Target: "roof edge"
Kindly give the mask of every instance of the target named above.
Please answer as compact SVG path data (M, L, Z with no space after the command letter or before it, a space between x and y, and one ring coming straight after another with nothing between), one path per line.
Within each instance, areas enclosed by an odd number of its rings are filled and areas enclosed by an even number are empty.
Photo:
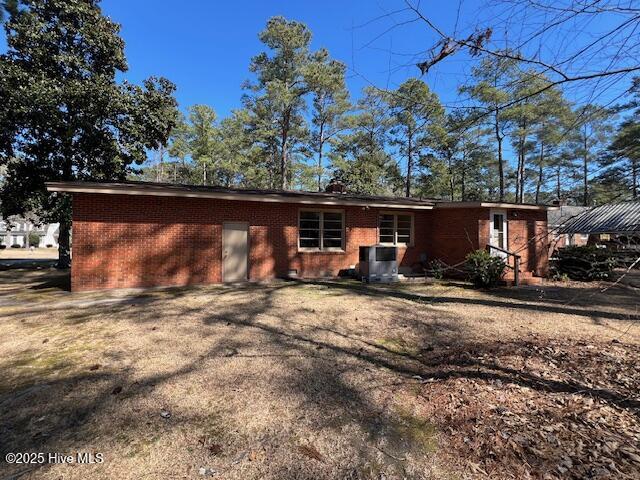
M558 206L524 204L504 202L493 202L471 201L458 202L444 201L437 201L434 208L501 208L514 209L537 210L551 210L558 209Z
M127 184L82 182L45 182L48 192L107 194L150 196L161 196L191 198L206 198L236 201L249 201L271 203L288 203L310 205L343 206L354 206L388 208L398 208L420 210L429 210L434 208L433 203L404 203L392 197L387 201L374 200L370 201L354 198L325 197L305 192L293 192L294 196L269 192L262 193L237 191L193 190L177 185L169 187L161 185L126 183Z

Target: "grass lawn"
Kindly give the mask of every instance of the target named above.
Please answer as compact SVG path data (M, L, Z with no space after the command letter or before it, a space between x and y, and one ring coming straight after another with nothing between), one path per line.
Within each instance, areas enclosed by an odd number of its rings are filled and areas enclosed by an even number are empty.
M9 465L0 460L0 477L57 479L120 478L320 479L465 478L640 478L640 359L639 290L627 286L598 284L552 284L541 287L478 292L463 284L404 284L388 287L364 286L354 282L310 283L285 282L241 287L226 286L71 294L61 289L67 278L53 270L15 270L0 271L0 455L12 452L103 453L103 464Z

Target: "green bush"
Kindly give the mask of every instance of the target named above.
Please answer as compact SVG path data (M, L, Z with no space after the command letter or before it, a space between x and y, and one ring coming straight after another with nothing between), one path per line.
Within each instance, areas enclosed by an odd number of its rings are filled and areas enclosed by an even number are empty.
M586 246L570 246L559 249L555 258L551 266L551 273L554 278L558 278L567 277L573 280L586 281L609 279L616 264L616 259L612 252L602 248L598 248L592 244Z
M434 259L429 262L427 271L431 277L439 280L443 278L447 267L445 263L438 259Z
M468 280L472 282L476 287L483 288L488 288L496 286L502 279L506 266L504 259L498 256L493 256L488 252L484 250L477 250L467 255L465 264Z
M28 235L28 244L29 246L38 247L39 245L40 239L40 235L34 232L30 232Z

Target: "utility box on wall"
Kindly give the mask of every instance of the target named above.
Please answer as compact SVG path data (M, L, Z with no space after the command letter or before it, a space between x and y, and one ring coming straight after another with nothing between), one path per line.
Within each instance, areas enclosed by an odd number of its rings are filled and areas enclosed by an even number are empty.
M390 283L398 281L397 248L383 245L375 245L371 246L361 246L359 250L359 272L361 280L371 283Z

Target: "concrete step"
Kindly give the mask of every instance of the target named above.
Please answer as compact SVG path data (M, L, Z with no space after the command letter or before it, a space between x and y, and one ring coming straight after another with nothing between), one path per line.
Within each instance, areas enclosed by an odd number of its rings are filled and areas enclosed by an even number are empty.
M542 285L545 278L539 277L532 276L534 277L523 278L521 277L519 282L519 286ZM514 278L509 279L505 279L506 286L514 286Z

